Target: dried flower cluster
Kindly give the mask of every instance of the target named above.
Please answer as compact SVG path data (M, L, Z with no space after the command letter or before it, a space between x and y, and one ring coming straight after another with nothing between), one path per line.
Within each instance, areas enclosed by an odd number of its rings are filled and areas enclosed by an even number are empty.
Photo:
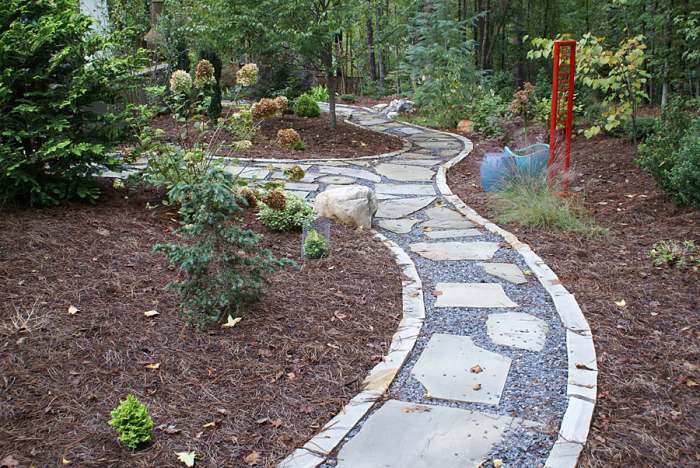
M277 144L282 147L291 147L296 141L300 140L300 136L297 131L291 128L285 129L280 129L277 134Z
M257 200L260 194L255 190L251 189L247 187L245 187L240 190L239 194L246 202L250 208L257 208Z
M236 151L245 151L249 149L253 146L252 142L249 140L241 140L233 143L232 144L232 148Z
M284 210L286 205L286 199L284 193L280 190L269 190L265 195L262 200L269 208L273 210L280 211Z
M186 94L190 92L192 88L193 82L191 77L189 73L183 70L177 70L172 73L170 80L170 89L173 93L178 94Z
M536 110L535 87L530 82L525 82L523 88L515 93L509 107L510 112L515 115L521 116L524 120L528 121L533 117Z
M199 87L203 87L210 84L214 81L214 68L211 62L205 59L201 59L197 64L195 70L195 77L194 82L195 86Z
M240 68L236 74L236 83L240 86L248 87L253 85L257 83L258 79L258 69L257 65L253 63L249 63Z
M275 115L279 111L278 105L275 100L267 98L263 98L253 105L251 109L252 116L254 120L259 120L269 118Z
M277 96L274 101L277 105L278 109L278 111L283 112L288 109L289 102L286 96Z
M284 171L284 175L289 178L289 180L293 182L297 182L303 179L305 175L305 171L298 165L294 165Z

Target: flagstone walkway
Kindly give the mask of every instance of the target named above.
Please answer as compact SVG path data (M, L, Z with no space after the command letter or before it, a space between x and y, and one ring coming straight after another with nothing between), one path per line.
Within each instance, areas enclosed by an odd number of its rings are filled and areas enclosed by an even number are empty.
M349 160L309 160L298 162L307 173L302 181L284 184L286 190L310 201L319 193L330 188L355 184L371 187L380 201L373 228L393 251L404 273L404 316L385 361L374 368L365 382L365 390L303 447L293 452L279 467L406 468L457 468L487 466L574 467L587 435L596 396L597 366L590 330L574 298L541 259L509 233L482 218L451 193L445 182L446 169L468 154L472 144L464 138L387 119L369 109L339 105L339 114L357 125L402 137L408 142L402 152ZM232 173L260 180L284 180L283 172L293 161L256 160L229 166Z

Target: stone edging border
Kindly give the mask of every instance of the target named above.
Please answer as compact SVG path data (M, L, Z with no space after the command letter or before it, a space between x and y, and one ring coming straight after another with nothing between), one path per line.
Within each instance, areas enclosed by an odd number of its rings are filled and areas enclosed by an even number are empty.
M447 171L466 157L473 149L473 143L463 136L431 129L425 129L449 135L458 139L464 144L464 149L454 158L440 166L436 178L436 184L441 195L469 220L483 227L488 231L501 236L516 251L521 255L529 267L552 298L566 332L566 340L568 363L567 396L568 404L561 423L557 440L545 463L546 468L575 468L579 457L587 438L597 397L597 378L598 372L596 354L591 330L574 296L561 283L558 277L532 249L528 244L522 242L514 235L481 216L452 192L447 183ZM418 128L424 127L410 124Z
M382 242L390 251L405 278L402 283L403 316L394 335L388 352L382 361L373 367L363 382L363 390L354 397L312 438L302 447L295 450L278 465L279 468L314 468L324 461L327 457L343 440L348 434L386 392L413 348L424 322L425 310L422 283L415 266L409 255L398 245L373 229L374 236Z

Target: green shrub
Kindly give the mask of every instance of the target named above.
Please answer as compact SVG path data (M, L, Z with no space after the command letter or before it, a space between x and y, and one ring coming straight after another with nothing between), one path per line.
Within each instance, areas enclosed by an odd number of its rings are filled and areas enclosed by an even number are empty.
M682 268L690 268L697 272L700 267L700 250L693 240L688 240L681 242L672 240L666 241L665 240L655 243L649 254L652 261L653 265L659 267L664 266Z
M517 175L504 181L498 192L489 195L489 201L496 214L496 219L502 223L512 223L525 228L562 231L586 234L599 234L601 230L579 204L574 199L558 197L556 185L550 185L544 176Z
M313 217L313 210L311 206L302 199L294 195L289 194L285 194L285 203L283 209L276 209L263 202L259 204L260 208L258 213L258 217L263 224L272 231L301 231L304 225L308 223Z
M680 204L686 204L700 208L700 117L685 111L682 103L675 101L662 114L655 131L639 147L637 163L644 169L650 173L660 187L668 193Z
M314 98L308 94L304 94L295 100L294 105L294 112L296 116L303 117L320 117L320 109L318 104Z
M151 438L151 432L153 428L153 422L148 414L146 406L142 403L133 395L129 394L125 400L120 401L119 405L111 412L111 418L108 424L113 427L119 435L119 441L129 449L134 450L142 444L148 442Z
M340 96L340 100L344 101L342 102L352 103L356 102L356 99L354 95L352 94L344 94Z
M269 275L278 269L294 263L286 259L277 260L269 250L260 247L260 236L234 222L232 217L243 210L229 188L225 175L219 171L212 171L207 177L192 185L178 184L169 192L169 198L180 206L181 227L175 232L185 240L179 244L160 244L155 246L155 250L165 253L170 263L180 268L184 275L182 280L171 283L169 287L179 292L182 298L180 310L190 324L202 327L220 322L227 316L237 317L242 315L248 305L259 298Z
M488 137L500 137L504 132L502 124L503 118L506 113L508 108L505 102L497 95L493 91L480 89L474 92L464 111L465 118L467 118L473 122L474 131Z
M655 132L657 125L657 119L654 117L640 116L636 118L635 126L632 125L632 119L627 119L622 126L625 137L631 140L633 138L636 126L636 138L639 140L644 140L650 136Z
M300 139L296 140L292 143L291 148L292 149L296 151L303 151L306 149L306 145L303 139Z
M504 101L510 100L517 89L514 76L511 72L497 71L492 73L486 81L488 89L490 89Z
M303 249L304 247L304 255L310 259L319 259L328 255L329 249L329 242L325 237L319 234L317 230L311 229L307 234L304 240Z
M117 48L121 35L101 36L91 30L91 18L80 13L74 0L7 0L0 12L0 63L2 67L0 74L0 204L17 201L38 205L54 204L71 197L93 200L99 196L99 189L91 182L91 176L100 170L100 166L117 167L118 161L109 155L110 146L122 136L122 121L126 111L118 112L110 105L118 103L135 80L134 70L143 63L141 54L118 56L108 50Z
M326 102L329 100L329 96L328 91L326 87L322 85L318 85L311 88L307 93L307 94L313 98L315 102Z

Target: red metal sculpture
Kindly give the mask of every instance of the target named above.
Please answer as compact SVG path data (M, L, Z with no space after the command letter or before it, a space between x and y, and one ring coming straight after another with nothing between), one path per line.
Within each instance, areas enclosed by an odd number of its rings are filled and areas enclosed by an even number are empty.
M551 110L550 116L548 174L550 181L559 170L563 175L563 191L567 190L567 179L566 174L570 166L570 154L572 123L576 42L572 40L560 40L554 42L553 59Z

